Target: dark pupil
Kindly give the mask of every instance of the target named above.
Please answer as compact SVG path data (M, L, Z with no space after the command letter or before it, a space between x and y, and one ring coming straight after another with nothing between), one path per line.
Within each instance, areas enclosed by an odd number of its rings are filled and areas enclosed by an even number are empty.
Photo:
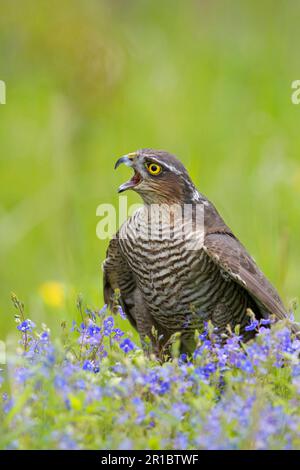
M152 165L151 168L153 172L156 172L157 170L157 166L156 165Z

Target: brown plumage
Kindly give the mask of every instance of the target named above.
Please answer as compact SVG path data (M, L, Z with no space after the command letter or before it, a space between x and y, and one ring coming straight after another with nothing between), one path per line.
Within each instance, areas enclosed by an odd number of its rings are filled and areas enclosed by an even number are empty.
M201 328L204 321L211 320L221 334L226 332L228 325L233 329L239 324L245 340L253 337L254 332L244 330L250 320L248 313L249 309L253 311L257 319L268 318L271 313L278 319L286 319L286 310L278 294L243 246L224 222L211 202L197 190L181 162L167 152L149 149L143 149L118 160L116 167L123 163L133 168L134 177L119 188L119 192L131 189L139 193L145 205L128 219L110 243L104 265L104 294L106 303L111 305L116 288L120 291L120 303L131 322L139 333L143 344L146 336L151 338L153 349L157 354L174 332L181 332L182 351L191 352L194 346L194 331ZM192 245L185 232L186 220L192 220L193 234ZM196 219L195 214L200 207L204 209L204 219ZM153 335L154 328L161 339L158 343ZM156 208L156 216L152 216L151 208ZM182 214L188 215L184 220Z

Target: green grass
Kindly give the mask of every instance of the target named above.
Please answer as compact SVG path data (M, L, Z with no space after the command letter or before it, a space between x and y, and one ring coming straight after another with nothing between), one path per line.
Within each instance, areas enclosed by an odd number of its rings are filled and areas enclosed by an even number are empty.
M298 52L300 5L292 1L172 2L130 1L126 2L90 1L40 2L29 0L25 3L7 2L1 6L0 25L1 78L7 85L7 104L0 107L0 270L1 284L0 307L0 340L12 332L10 292L15 290L27 304L33 320L44 321L56 331L62 320L72 320L77 292L83 292L90 305L102 305L101 265L108 244L96 238L96 208L101 202L118 204L117 186L127 177L126 169L114 174L113 165L118 156L141 147L165 148L181 157L198 187L215 203L227 222L247 247L267 275L278 288L287 305L300 294L298 268L300 264L299 233L300 207L300 150L299 131L300 107L291 104L291 81L299 79L300 59ZM60 308L47 305L40 294L40 286L49 281L58 281L65 287L66 297ZM129 201L138 202L138 197L132 194Z

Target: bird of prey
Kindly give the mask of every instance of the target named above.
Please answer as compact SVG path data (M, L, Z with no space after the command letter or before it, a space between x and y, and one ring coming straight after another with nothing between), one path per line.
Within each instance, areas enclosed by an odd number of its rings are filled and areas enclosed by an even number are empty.
M151 351L158 355L175 333L180 332L181 352L192 353L194 346L195 329L202 330L204 322L210 321L221 335L238 327L246 342L256 333L249 328L250 319L249 312L253 312L257 320L267 319L272 315L277 320L287 318L287 312L277 292L264 275L253 259L225 223L212 203L197 190L183 164L174 156L163 150L143 149L124 156L117 161L115 168L123 163L134 170L133 178L119 187L119 193L131 189L140 195L144 203L122 226L110 242L103 267L104 275L104 301L112 307L117 292L120 305L139 334L143 345L152 345Z

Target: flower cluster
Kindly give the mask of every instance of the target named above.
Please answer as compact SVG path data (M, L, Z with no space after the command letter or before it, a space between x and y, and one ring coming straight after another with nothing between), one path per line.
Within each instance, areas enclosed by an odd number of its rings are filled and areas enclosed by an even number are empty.
M3 391L0 409L0 448L125 449L291 449L300 448L300 341L292 335L287 325L278 323L270 328L269 321L252 319L249 328L257 331L256 339L244 344L241 337L232 333L226 340L220 338L208 323L197 339L197 347L192 357L177 355L162 364L153 357L146 357L130 335L118 327L125 320L121 312L112 317L105 306L101 311L86 310L82 315L80 323L73 322L71 329L64 325L62 339L54 340L45 325L39 333L33 321L19 318L17 326L21 339L22 349L0 374L0 385Z

